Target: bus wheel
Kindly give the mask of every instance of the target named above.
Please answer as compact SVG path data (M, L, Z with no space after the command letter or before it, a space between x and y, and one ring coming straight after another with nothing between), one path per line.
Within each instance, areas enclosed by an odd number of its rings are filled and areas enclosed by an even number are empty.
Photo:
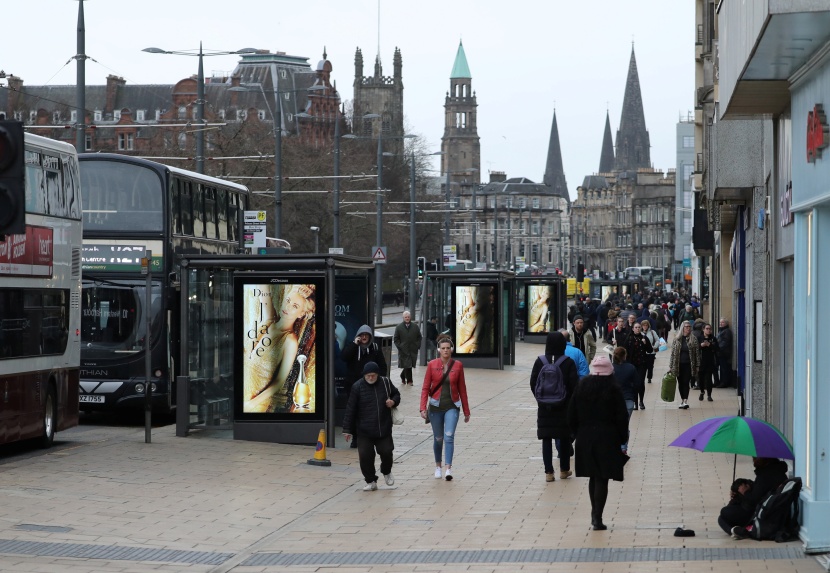
M56 401L54 388L50 386L46 398L44 406L43 427L43 432L40 438L40 444L42 448L49 448L53 443L57 421L56 416Z

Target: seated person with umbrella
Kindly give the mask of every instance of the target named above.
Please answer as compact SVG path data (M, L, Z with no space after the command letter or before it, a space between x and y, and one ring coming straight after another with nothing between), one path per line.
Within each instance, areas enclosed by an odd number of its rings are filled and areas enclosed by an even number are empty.
M728 534L738 540L749 536L746 528L752 519L756 506L778 487L788 479L787 473L788 469L787 463L778 459L772 458L753 457L753 464L755 468L755 481L737 479L730 491L730 502L722 508L718 520L719 526Z

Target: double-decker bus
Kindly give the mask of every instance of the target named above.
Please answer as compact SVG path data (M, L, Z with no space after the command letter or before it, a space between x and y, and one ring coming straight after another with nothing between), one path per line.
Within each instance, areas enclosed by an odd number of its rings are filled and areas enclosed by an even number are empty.
M244 186L139 158L114 154L81 154L79 158L81 185L83 192L83 288L82 292L80 409L84 411L143 408L146 377L145 340L149 335L151 359L151 393L154 411L169 412L175 407L175 383L177 375L187 374L187 368L179 364L180 309L177 254L235 254L243 245L243 213L248 204L249 190ZM141 260L148 250L152 252L150 308L146 308L146 277L141 275ZM150 333L146 332L147 312L150 318Z
M26 133L24 147L26 228L23 234L7 235L0 240L0 443L36 438L45 448L52 444L55 432L78 425L81 273L81 199L77 154L71 145Z

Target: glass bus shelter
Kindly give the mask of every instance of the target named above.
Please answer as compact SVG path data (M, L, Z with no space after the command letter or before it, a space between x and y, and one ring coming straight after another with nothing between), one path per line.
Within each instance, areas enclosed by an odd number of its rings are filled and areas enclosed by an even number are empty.
M453 338L454 346L453 357L461 360L466 368L488 368L501 370L505 365L515 365L515 335L513 325L515 313L515 276L512 272L494 271L438 271L425 274L422 302L422 314L425 318L438 317L438 332L448 334ZM428 358L425 343L422 347L421 365L425 365Z
M517 308L515 325L517 337L527 342L545 344L548 333L567 327L567 284L565 279L560 277L551 277L540 276L527 278L521 277L516 279Z
M181 259L180 295L181 313L180 351L176 393L176 435L185 437L193 429L233 429L233 439L300 444L316 444L320 429L325 429L328 443L334 445L336 377L343 374L339 361L340 349L361 324L375 325L370 285L374 282L374 264L371 259L339 255L184 255Z

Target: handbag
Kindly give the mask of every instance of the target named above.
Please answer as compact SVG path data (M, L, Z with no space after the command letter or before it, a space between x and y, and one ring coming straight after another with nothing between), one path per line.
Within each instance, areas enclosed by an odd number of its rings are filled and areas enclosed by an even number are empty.
M393 425L400 425L404 423L404 417L403 413L398 410L397 406L391 407L391 416ZM384 386L386 390L388 399L391 399L388 386L386 386L386 383L392 384L388 378L384 378Z
M661 388L661 399L665 402L673 402L675 399L675 395L677 383L677 377L671 372L667 372L662 379Z

